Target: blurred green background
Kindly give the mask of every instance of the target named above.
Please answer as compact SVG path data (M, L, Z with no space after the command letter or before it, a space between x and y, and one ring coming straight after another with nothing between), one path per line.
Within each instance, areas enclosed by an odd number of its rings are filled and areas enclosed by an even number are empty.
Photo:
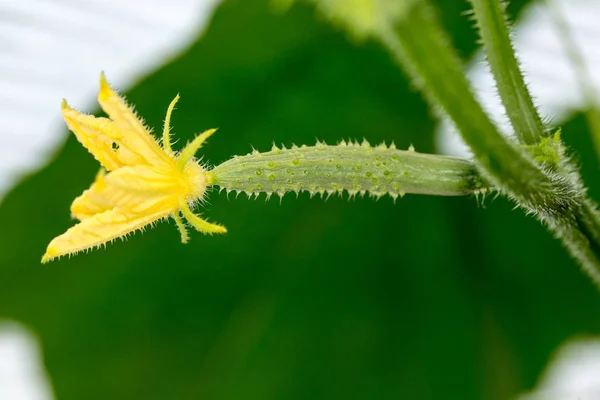
M191 244L183 245L172 221L101 250L42 266L40 258L50 240L73 224L69 216L69 203L91 183L99 165L72 136L52 163L14 189L0 205L0 317L20 320L38 334L57 399L399 399L506 399L533 387L555 348L576 335L600 334L600 294L544 228L503 199L487 200L483 208L472 198L439 198L409 195L393 204L392 199L310 199L307 194L263 201L212 193L203 215L228 227L229 234L210 237L193 232ZM127 95L150 126L160 127L169 101L179 92L182 97L172 121L180 145L202 130L218 126L219 131L202 150L205 161L216 164L255 148L264 151L276 143L313 144L316 137L331 144L343 138L367 138L373 143L394 141L400 149L413 144L419 152L433 152L434 119L423 100L384 50L375 42L356 43L315 15L313 8L300 4L281 14L266 0L227 0L218 8L205 34L183 55L143 81ZM467 59L476 48L472 23L461 13L468 7L463 0L439 1L440 14L462 56ZM580 150L586 181L598 195L600 179L582 118L576 118L564 128L566 140ZM516 16L525 2L512 1L511 13Z

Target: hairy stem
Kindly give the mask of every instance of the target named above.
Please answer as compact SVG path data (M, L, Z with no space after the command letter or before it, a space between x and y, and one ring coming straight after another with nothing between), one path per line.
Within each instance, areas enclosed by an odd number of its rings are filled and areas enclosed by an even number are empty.
M535 213L543 209L550 212L559 213L565 208L574 208L573 199L563 194L573 192L565 181L555 181L542 170L523 149L517 147L501 134L477 101L464 74L462 66L437 18L433 9L427 0L422 0L414 3L412 7L395 20L391 29L381 29L380 38L402 65L421 86L433 106L440 106L451 117L465 141L474 153L477 163L485 177L496 187L513 198L522 206Z
M597 211L597 205L587 199L583 204L579 212L571 216L565 216L561 218L553 219L550 224L550 230L554 232L555 236L562 241L564 246L569 252L579 263L583 269L599 288L600 286L600 223Z
M383 145L372 147L366 142L361 143L342 143L333 147L320 143L315 146L294 147L290 149L281 149L274 147L270 152L260 153L256 151L245 156L237 156L210 171L212 183L222 188L250 194L266 193L283 195L288 192L308 191L312 194L335 193L346 191L351 195L368 193L379 198L386 194L394 198L400 197L407 193L451 196L477 194L490 188L480 176L472 162L458 158L417 153L412 150L404 151Z
M538 143L545 134L545 128L523 79L509 35L509 29L507 24L504 4L497 0L471 0L481 38L487 55L487 59L495 79L498 92L517 137L521 143L531 145Z
M490 67L495 79L498 91L519 141L531 149L537 146L541 149L549 140L546 136L544 126L525 83L510 39L504 6L499 0L471 0L475 16ZM555 144L560 149L552 162L545 164L555 182L564 181L563 189L570 188L561 195L565 197L571 197L573 201L558 213L539 210L537 215L548 227L583 268L593 281L600 287L600 219L594 203L587 196L575 167L565 155L558 135ZM573 43L568 43L571 39L569 29L555 9L554 16L565 44L570 44L569 51L573 63L583 67L583 61L576 50L571 49ZM591 106L594 104L588 86L583 84L587 76L584 71L581 77L582 89ZM594 115L593 111L586 115L592 129L600 127L598 115Z

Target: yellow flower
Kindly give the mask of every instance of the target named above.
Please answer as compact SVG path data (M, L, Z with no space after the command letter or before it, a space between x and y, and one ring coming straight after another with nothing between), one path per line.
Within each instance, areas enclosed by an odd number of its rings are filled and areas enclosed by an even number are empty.
M100 81L99 104L110 118L99 118L81 113L71 108L63 100L62 111L64 119L79 141L98 161L103 167L91 187L71 203L71 214L81 222L51 241L42 259L43 263L58 257L94 248L124 236L164 218L173 217L181 234L182 242L188 242L188 236L180 214L196 229L205 233L226 233L224 226L209 223L193 213L191 207L204 198L207 186L212 185L212 176L192 158L203 142L216 131L211 129L199 135L178 154L171 149L170 136L170 117L179 96L172 101L168 108L164 126L162 148L126 102L110 87L102 73Z

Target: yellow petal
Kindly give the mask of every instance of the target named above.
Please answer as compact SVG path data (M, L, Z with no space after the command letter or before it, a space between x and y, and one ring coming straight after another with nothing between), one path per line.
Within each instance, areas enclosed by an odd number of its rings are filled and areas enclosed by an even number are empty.
M122 164L119 159L118 155L113 147L113 143L120 139L121 135L112 122L105 118L98 118L93 116L85 115L69 107L63 99L62 108L62 114L70 130L74 133L78 140L100 163L105 168L110 171L120 167Z
M52 240L48 246L47 250L42 259L43 263L50 261L54 258L75 253L102 245L117 238L121 238L128 234L156 221L161 218L170 214L174 211L170 209L160 209L151 214L135 214L114 210L106 211L88 218L67 230L64 234Z
M151 164L156 165L163 162L167 162L171 159L151 135L142 122L133 111L126 103L108 84L102 72L100 82L100 91L98 96L98 100L102 108L108 115L123 136L122 140L127 148L145 159L147 164Z
M136 166L134 167L123 167L106 175L98 174L95 183L72 203L71 212L74 217L83 220L102 212L116 208L127 212L151 214L155 212L157 207L167 207L176 210L181 189L175 176L148 166Z
M109 186L114 186L126 190L144 193L144 194L167 193L175 194L181 184L181 173L176 170L174 160L172 169L161 169L149 166L141 165L129 167L124 167L105 176L106 181Z
M67 103L63 100L62 109L62 114L70 130L73 131L77 138L100 163L105 168L110 171L126 165L133 165L146 164L146 160L136 153L135 149L128 148L129 145L123 140L123 136L112 121L106 118L97 117L83 114L76 110L69 107Z
M90 188L86 190L78 197L74 200L71 206L71 215L79 220L83 220L97 214L114 208L114 203L105 195L106 189L106 184L104 180L105 173L102 169L97 175L95 181Z

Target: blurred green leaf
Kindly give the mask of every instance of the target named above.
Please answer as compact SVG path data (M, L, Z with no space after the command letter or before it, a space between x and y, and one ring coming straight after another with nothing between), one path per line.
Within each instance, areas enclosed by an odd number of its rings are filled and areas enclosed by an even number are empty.
M332 399L505 399L532 386L555 346L574 334L600 334L600 296L561 248L540 225L502 200L488 201L483 209L473 199L408 196L394 204L389 200L310 200L307 195L263 202L211 193L205 216L228 226L228 235L209 237L194 233L189 245L182 245L174 225L166 223L108 248L46 265L38 263L48 241L70 226L68 204L91 183L99 165L72 137L53 163L12 191L0 208L0 316L20 319L39 333L57 399ZM171 121L180 146L196 132L219 126L219 131L203 149L207 161L215 164L255 147L266 151L273 141L286 144L368 137L372 143L394 140L400 149L413 143L418 151L432 152L433 124L425 104L413 90L387 54L374 43L351 44L344 34L315 19L313 9L297 5L284 15L274 14L266 1L231 0L220 6L207 33L186 54L147 79L128 95L151 126L160 127L168 104L178 91L183 96ZM465 57L475 48L470 23L459 14L464 2L439 2L446 22ZM589 146L580 120L565 128L565 137L579 148ZM587 185L600 187L596 172L584 170ZM589 154L581 155L585 167Z

